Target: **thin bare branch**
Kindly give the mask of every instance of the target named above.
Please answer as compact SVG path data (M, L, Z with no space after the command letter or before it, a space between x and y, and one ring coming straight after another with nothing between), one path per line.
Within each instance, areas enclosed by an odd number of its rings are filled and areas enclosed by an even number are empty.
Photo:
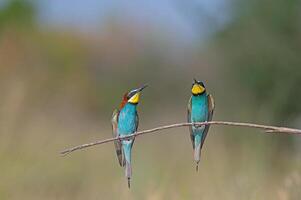
M120 140L129 139L129 138L152 133L162 133L157 131L168 129L181 127L192 126L200 126L209 124L212 125L218 125L233 126L246 127L259 129L263 130L267 133L274 133L293 134L297 134L301 135L301 131L300 129L296 129L284 127L270 126L257 124L249 123L234 122L220 121L210 121L210 122L188 123L180 123L162 126L151 129L140 131L130 135L112 138L107 139L80 145L64 150L60 152L62 155L66 155L72 152L90 147L106 143L112 142L116 140Z

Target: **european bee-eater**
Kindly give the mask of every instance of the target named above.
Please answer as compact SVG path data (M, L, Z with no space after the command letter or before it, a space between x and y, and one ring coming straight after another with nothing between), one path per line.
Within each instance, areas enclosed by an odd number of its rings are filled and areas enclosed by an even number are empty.
M139 118L137 112L137 105L140 99L141 91L148 85L145 85L137 89L132 90L124 94L122 102L121 102L119 110L117 108L113 113L112 120L113 136L115 137L120 136L124 136L132 134L136 132L138 127ZM129 138L131 139L117 140L115 141L115 145L117 156L120 166L125 166L125 175L128 181L128 187L130 187L130 180L132 175L131 160L131 152L134 141L134 138Z
M206 89L203 83L194 79L191 90L192 95L189 101L188 106L188 122L202 122L211 121L212 119L213 112L214 108L214 102L213 97L209 94L207 94ZM193 147L194 153L194 159L196 162L196 169L198 172L198 166L200 159L201 154L201 150L203 146L205 140L209 129L209 125L204 125L202 126L190 126L190 135Z

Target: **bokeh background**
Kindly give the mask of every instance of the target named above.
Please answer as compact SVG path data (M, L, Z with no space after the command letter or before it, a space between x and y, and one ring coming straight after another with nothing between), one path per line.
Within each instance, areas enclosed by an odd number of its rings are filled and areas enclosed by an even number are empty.
M192 79L196 78L205 82L208 91L215 97L216 107L214 119L219 120L251 122L301 128L301 2L297 0L198 0L184 1L176 0L128 1L90 0L86 1L74 0L31 1L27 0L0 0L0 196L0 200L33 199L146 199L150 200L171 199L271 199L288 200L301 198L301 137L289 135L264 134L257 130L231 127L212 127L205 143L199 173L195 171L188 128L166 130L162 135L147 135L136 139L133 152L133 170L132 189L128 190L123 170L117 163L113 143L99 146L64 157L59 156L59 150L75 145L111 137L110 121L112 110L119 106L123 93L144 83L151 85L145 90L139 106L140 130L186 120L186 110Z

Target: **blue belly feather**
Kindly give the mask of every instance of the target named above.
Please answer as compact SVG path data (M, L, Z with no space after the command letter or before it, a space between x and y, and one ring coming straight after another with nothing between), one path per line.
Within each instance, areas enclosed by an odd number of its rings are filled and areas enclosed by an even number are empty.
M203 122L207 120L208 116L208 104L207 95L205 94L197 96L192 96L191 103L191 121L194 122Z
M191 103L191 122L202 122L207 121L208 117L208 101L207 96L204 92L204 94L197 96L192 96ZM202 137L205 129L205 126L203 126L196 128L197 127L192 127L192 131L195 137L194 140L195 146L197 146L200 144L201 144Z
M120 111L118 119L118 135L123 136L129 135L135 133L137 129L137 114L136 105L128 103L120 110ZM122 146L125 157L125 160L129 163L131 163L131 149L132 147L133 139L129 140L123 140L122 142Z
M137 128L137 119L136 121L137 116L136 105L128 103L121 109L121 110L119 114L118 123L118 134L122 136L131 134L135 132Z

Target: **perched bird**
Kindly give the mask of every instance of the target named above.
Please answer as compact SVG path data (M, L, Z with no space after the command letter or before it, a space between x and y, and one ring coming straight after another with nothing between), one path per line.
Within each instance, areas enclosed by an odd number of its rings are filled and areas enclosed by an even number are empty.
M209 94L207 94L206 89L203 83L203 82L194 79L191 90L192 94L192 95L188 103L188 113L187 118L188 122L202 122L211 121L212 119L213 112L214 108L214 102L213 97ZM204 125L202 126L191 126L189 127L190 131L190 135L193 147L194 153L194 159L196 162L196 169L198 172L198 166L200 159L201 154L201 150L203 146L205 140L209 129L209 125Z
M145 85L137 89L132 90L124 94L119 110L117 109L113 112L112 121L111 119L112 125L112 132L114 137L120 136L124 136L132 134L137 131L138 125L139 120L137 112L137 105L139 101L141 92L148 85ZM132 175L131 160L131 152L134 141L134 138L127 139L121 140L116 140L115 143L116 152L117 156L120 166L125 167L125 175L128 181L128 187L130 187L130 180Z

